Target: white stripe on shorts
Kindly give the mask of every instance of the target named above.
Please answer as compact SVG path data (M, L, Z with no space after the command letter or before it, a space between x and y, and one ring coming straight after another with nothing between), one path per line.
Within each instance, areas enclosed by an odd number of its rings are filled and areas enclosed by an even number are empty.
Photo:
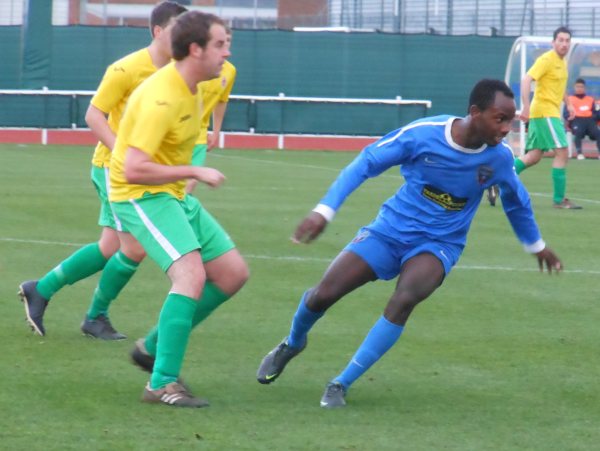
M555 147L556 149L560 148L564 147L563 146L560 142L557 135L552 123L551 118L547 117L546 116L546 121L551 134L554 141Z
M162 248L169 256L173 261L178 260L181 256L181 255L164 236L156 227L142 209L135 201L134 199L129 200L136 210L140 218L144 224L158 243Z
M107 198L108 200L110 197L110 177L109 168L105 167L104 168L104 179L105 187ZM123 231L122 225L120 221L112 209L112 205L111 207L109 201L109 205L111 209L111 213L115 222L115 226L117 231Z

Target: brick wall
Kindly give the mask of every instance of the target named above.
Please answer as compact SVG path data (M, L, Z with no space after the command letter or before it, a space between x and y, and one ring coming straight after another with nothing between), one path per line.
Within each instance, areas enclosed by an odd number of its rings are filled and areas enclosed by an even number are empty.
M277 24L279 29L291 29L297 26L315 27L328 25L327 6L327 0L279 0L278 5L278 20Z

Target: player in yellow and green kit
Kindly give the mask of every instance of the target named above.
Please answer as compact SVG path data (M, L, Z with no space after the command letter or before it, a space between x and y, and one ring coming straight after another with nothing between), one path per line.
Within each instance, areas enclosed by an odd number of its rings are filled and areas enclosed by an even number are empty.
M108 309L110 304L134 274L139 263L146 256L141 246L132 246L128 253L120 252L117 231L119 225L112 213L108 199L109 164L117 130L128 98L137 86L148 77L171 60L170 30L175 17L188 10L173 1L164 1L153 8L150 18L151 45L134 52L115 62L108 67L86 114L86 121L99 140L93 156L91 177L101 203L99 221L102 231L99 241L88 244L74 253L37 281L33 280L22 283L19 292L24 303L27 319L34 332L45 336L43 321L44 312L52 296L67 284L73 284L102 270L102 275L81 328L86 335L108 340L127 338L115 330L108 318Z
M228 61L225 61L219 77L199 84L198 88L202 98L202 112L200 122L200 133L193 150L192 162L193 166L204 166L207 152L217 145L230 94L235 81L236 73L235 66ZM131 352L132 361L144 371L152 372L156 351L156 347L158 336L158 326L154 326L144 339L137 340ZM202 316L199 311L195 314L194 326L207 317L223 302L229 298L233 293L227 286L217 285L210 281L205 286L202 302L203 312ZM214 232L210 234L213 248L225 249L230 239L222 227L203 209L205 215L211 219L209 223L205 220L205 230L208 225L214 228ZM243 261L241 257L235 260L229 259L228 264L231 270L238 274L245 273ZM186 186L186 193L192 193L198 182L194 179L188 179ZM201 253L204 262L210 262L216 255L210 255L205 252ZM228 48L231 46L231 30L226 28ZM212 114L213 120L213 126L210 140L208 136L208 129ZM187 198L188 202L198 202L193 198ZM222 242L223 246L214 244L218 241ZM215 263L208 263L210 268ZM242 285L236 282L234 286Z
M192 327L205 317L205 297L210 285L229 280L240 289L247 277L247 267L229 264L239 256L230 239L228 243L214 234L214 224L206 224L207 213L193 197L185 194L185 181L192 178L215 188L224 181L224 175L214 169L192 165L192 152L199 133L202 101L198 89L199 82L218 77L229 54L224 23L215 16L194 11L179 16L172 30L172 46L175 62L167 65L145 81L132 95L120 126L111 162L110 183L110 199L112 208L122 227L118 234L123 252L140 243L148 254L166 272L172 283L159 316L155 359L151 378L144 390L142 401L185 407L203 407L207 402L194 396L182 385L177 382Z
M552 171L553 189L553 204L555 208L568 209L578 209L582 208L565 197L566 187L566 166L568 161L567 138L561 118L560 106L563 101L569 112L569 119L574 119L575 113L568 97L566 88L568 77L567 65L565 59L571 45L571 31L565 27L560 27L554 31L552 45L553 49L541 55L535 62L524 77L521 83L521 97L522 103L521 120L529 123L527 140L525 150L525 155L515 159L515 168L518 174L529 167L538 163L544 153L551 150L555 152ZM531 85L534 80L536 84L533 99L530 106Z

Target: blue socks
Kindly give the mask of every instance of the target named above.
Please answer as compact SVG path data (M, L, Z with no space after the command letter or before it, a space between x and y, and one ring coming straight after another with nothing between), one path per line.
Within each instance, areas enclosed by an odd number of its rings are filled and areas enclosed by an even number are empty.
M401 336L404 326L394 324L389 321L382 315L372 328L344 371L332 381L341 383L347 391L351 384L355 381L363 374L390 349Z
M306 340L306 336L308 332L320 317L321 318L325 312L314 312L308 309L305 303L305 299L308 291L303 294L297 310L293 318L291 329L287 341L288 345L293 348L301 348Z
M401 336L404 326L395 324L389 321L382 315L372 328L344 371L332 380L342 384L346 390L391 348ZM308 331L325 312L313 312L305 305L306 291L301 299L297 310L293 318L290 333L287 339L287 344L293 348L300 348L304 345Z

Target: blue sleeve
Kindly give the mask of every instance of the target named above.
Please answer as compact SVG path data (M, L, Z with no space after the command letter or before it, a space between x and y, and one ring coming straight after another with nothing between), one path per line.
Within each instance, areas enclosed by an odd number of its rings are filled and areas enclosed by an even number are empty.
M502 175L503 180L499 183L500 187L500 194L504 211L519 241L526 246L534 244L541 239L541 234L535 220L529 195L527 191L514 170L512 156L511 161L506 165Z
M347 197L367 179L374 177L384 172L391 167L401 164L409 159L414 146L412 132L401 129L390 133L376 142L368 146L345 168L341 172L319 203L327 206L337 211Z

